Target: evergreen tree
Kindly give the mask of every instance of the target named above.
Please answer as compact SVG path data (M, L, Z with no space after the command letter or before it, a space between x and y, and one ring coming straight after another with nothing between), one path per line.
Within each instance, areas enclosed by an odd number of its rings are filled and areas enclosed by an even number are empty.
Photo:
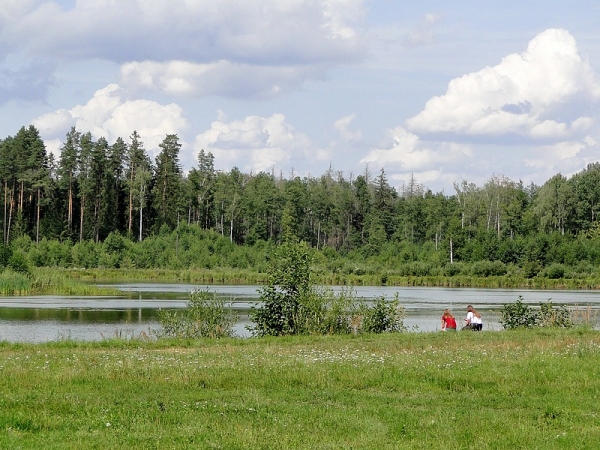
M130 144L127 148L125 159L126 164L125 175L125 187L128 200L127 225L127 231L129 235L133 234L135 225L134 210L138 210L139 217L137 222L139 225L138 232L139 238L141 241L143 224L143 210L146 205L146 197L150 181L152 169L151 162L138 133L135 130L132 135Z
M58 176L59 186L62 191L66 193L67 198L66 205L66 226L62 234L70 238L72 235L72 231L74 211L74 199L76 195L77 184L76 183L79 149L80 134L73 126L66 136L66 140L61 148L61 152L58 169Z
M92 154L95 144L90 131L80 136L79 142L78 163L78 170L77 177L79 191L78 192L80 213L79 230L79 241L81 242L84 238L84 231L85 229L84 222L87 218L89 223L89 216L86 214L90 208L90 200L94 193L96 188L93 177L91 173ZM92 237L89 233L90 226L88 229L88 234L86 238Z
M178 223L181 203L181 181L182 171L179 162L179 154L181 145L176 134L168 134L159 146L162 150L156 158L156 163L154 175L154 185L152 191L152 196L153 208L155 212L155 230L158 231L162 225L166 225L171 229L175 229Z

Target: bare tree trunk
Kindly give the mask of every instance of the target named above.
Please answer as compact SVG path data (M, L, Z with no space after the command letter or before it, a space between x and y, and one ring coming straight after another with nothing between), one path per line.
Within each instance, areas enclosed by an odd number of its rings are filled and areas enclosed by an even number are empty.
M37 190L37 198L36 219L36 244L39 244L39 239L40 219L40 204L41 200L40 187L38 187Z
M14 198L13 193L14 189L11 189L10 193L10 197L9 216L7 230L7 236L6 243L8 243L10 239L10 233L12 218L12 214L14 207Z
M99 242L99 226L98 222L100 221L98 219L99 201L97 197L94 204L94 239L96 243Z
M72 227L73 213L73 197L72 178L72 174L69 174L69 179L70 177L69 183L68 204L68 227L69 235L70 235Z
M142 231L143 213L143 207L140 207L139 227L139 242L143 241L142 240Z
M7 216L7 196L8 192L7 185L7 180L4 180L4 206L3 227L3 242L6 246L7 242L7 224L6 220Z
M85 209L85 194L82 198L81 202L80 217L80 232L79 241L82 242L83 232L84 211Z
M318 224L317 237L317 250L319 249L320 239L320 227L321 223L319 220Z

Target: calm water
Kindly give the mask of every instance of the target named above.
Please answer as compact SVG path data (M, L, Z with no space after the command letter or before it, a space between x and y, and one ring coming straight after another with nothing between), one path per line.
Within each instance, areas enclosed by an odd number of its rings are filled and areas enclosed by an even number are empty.
M180 284L127 283L110 285L124 292L122 297L84 297L54 296L0 297L0 340L15 342L42 342L63 339L94 341L118 336L128 338L149 335L161 328L157 318L159 309L173 309L185 307L189 292L197 288L208 290L232 299L232 306L240 312L240 320L235 329L237 335L248 336L245 327L248 323L247 312L251 305L258 300L258 286L204 286ZM391 300L397 292L406 312L405 324L411 331L435 331L440 329L440 317L443 309L449 308L460 321L465 315L466 305L471 304L482 313L485 330L500 330L499 316L502 305L516 301L518 296L522 295L525 303L536 305L550 299L555 304L561 304L582 309L590 305L594 315L600 310L600 291L555 291L487 289L410 288L388 287L361 287L354 288L358 297L373 299L383 296Z

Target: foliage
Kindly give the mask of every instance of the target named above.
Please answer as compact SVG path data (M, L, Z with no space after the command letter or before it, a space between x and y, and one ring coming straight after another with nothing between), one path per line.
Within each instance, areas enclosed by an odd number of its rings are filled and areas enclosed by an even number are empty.
M250 318L254 324L248 328L256 336L300 334L302 326L297 322L300 316L299 311L302 303L312 303L316 297L311 280L310 265L310 257L306 245L302 244L285 243L274 252L268 271L266 283L259 289L260 299L260 306L253 306L250 312Z
M161 151L151 162L140 135L134 130L128 143L118 136L114 143L73 128L65 135L58 161L48 152L35 126L22 127L16 134L0 140L0 197L3 201L0 266L6 267L12 252L21 251L29 267L209 269L222 268L265 270L265 255L286 240L303 240L312 256L332 272L358 276L371 276L388 285L393 274L405 277L452 277L456 283L463 277L517 277L557 286L570 278L586 284L585 277L598 271L579 267L600 268L600 163L593 163L569 178L558 173L541 186L525 185L494 174L480 187L466 180L454 184L454 194L433 193L411 176L401 189L391 186L383 168L376 177L367 170L355 178L329 168L322 176L288 177L271 173L244 173L234 166L229 172L215 170L215 157L201 149L197 167L184 171L178 158L183 146L177 135L168 134L159 146Z
M392 301L388 301L385 297L380 297L374 301L373 305L369 306L363 303L361 308L362 322L361 331L368 333L402 332L407 330L403 323L404 317L404 310L400 305L397 292L395 297Z
M565 268L563 264L555 263L554 263L545 269L546 275L549 279L559 279L564 277L565 275Z
M195 290L190 293L190 298L185 309L178 311L161 310L158 315L163 329L159 334L160 337L168 337L188 339L207 338L219 338L230 337L234 335L233 327L237 320L237 316L225 299L207 291Z
M540 309L538 312L538 325L542 327L549 327L568 328L573 326L569 311L567 309L564 305L558 307L554 307L552 303L549 301L545 303L540 303Z
M255 336L272 336L310 334L342 334L366 332L376 333L404 331L403 320L403 311L399 306L399 301L397 297L389 303L382 297L371 305L358 300L352 290L343 290L337 295L331 290L315 288L312 281L310 264L312 260L305 244L285 243L275 251L268 273L267 280L260 289L260 302L251 308L249 316L253 323L248 329Z
M19 251L13 252L8 261L8 267L15 272L25 275L30 275L30 269L29 264L25 256Z
M550 327L567 328L573 326L569 312L564 306L556 307L549 301L540 303L540 308L536 310L523 303L523 297L519 296L516 302L503 305L500 322L504 329L529 328L538 327Z

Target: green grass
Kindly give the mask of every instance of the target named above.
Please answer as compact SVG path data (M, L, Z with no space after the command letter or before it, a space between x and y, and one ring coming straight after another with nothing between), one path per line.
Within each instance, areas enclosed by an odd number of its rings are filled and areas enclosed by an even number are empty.
M59 342L37 345L0 343L0 448L113 448L146 449L160 448L293 449L414 449L449 448L600 449L600 332L581 328L572 330L550 330L468 333L409 333L397 335L177 341L108 341L96 343Z
M467 276L401 276L387 273L362 275L333 273L318 267L313 275L315 283L325 285L380 286L451 287L504 288L541 289L600 289L600 278L572 279L549 279L541 277L525 278L506 276L483 277ZM106 269L36 268L33 272L50 272L54 274L61 274L70 279L91 282L165 282L199 284L239 284L252 285L265 283L267 275L253 270L228 268L212 269Z
M38 295L78 295L82 296L103 295L122 295L118 290L114 289L97 287L93 284L71 278L63 271L55 269L35 269L28 275L17 273L7 269L0 273L0 295L9 296Z

